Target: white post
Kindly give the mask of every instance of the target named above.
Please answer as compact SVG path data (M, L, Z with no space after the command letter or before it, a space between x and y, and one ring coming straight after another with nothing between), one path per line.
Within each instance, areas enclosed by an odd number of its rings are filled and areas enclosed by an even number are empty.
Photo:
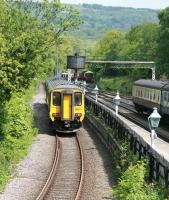
M151 129L151 146L153 149L154 145L154 140L157 139L157 135L154 129Z
M152 70L152 80L155 80L155 67L151 68Z
M96 103L98 100L98 94L96 94Z
M83 90L85 96L86 91L85 87Z
M71 82L71 69L68 69L68 82Z
M118 116L118 105L115 105L116 116Z

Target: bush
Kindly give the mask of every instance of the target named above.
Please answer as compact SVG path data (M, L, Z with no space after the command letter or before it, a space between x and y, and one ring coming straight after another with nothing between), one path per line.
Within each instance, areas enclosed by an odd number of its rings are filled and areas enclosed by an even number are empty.
M131 164L125 172L124 172L119 180L119 183L117 187L113 189L113 194L115 198L115 199L124 200L163 200L167 199L167 195L166 190L162 187L158 185L148 184L145 182L145 178L147 173L146 171L147 167L146 163L143 161L138 161L137 163L133 165Z
M29 104L31 96L33 95L32 91L35 90L35 87L32 87L24 93L22 92L13 94L11 100L5 104L1 105L0 108L0 114L2 117L0 123L1 138L0 139L0 189L1 191L9 178L11 173L11 171L14 165L15 164L26 155L28 148L32 141L33 136L37 133L37 131L33 126L33 113L31 109Z

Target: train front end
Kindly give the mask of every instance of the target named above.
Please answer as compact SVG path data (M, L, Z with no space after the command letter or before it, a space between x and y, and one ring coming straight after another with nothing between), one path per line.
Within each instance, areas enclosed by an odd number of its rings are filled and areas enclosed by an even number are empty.
M49 117L53 127L57 132L76 132L82 125L85 113L84 104L84 95L82 89L75 85L68 82L63 84L60 84L56 83L52 90L49 91L48 103L49 105Z

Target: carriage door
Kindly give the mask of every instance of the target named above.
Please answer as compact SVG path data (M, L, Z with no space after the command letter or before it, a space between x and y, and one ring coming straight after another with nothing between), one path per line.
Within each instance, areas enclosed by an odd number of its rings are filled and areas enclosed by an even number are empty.
M62 109L63 107L62 119L65 120L71 120L72 118L72 94L63 94L63 105Z

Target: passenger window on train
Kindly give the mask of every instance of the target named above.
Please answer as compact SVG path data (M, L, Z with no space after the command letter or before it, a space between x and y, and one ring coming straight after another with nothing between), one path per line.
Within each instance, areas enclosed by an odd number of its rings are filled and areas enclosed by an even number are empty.
M164 96L164 101L167 101L167 93L165 91Z
M53 92L53 105L56 106L60 106L61 104L61 94L58 92Z
M153 98L154 102L156 97L154 92Z
M81 106L82 104L82 93L78 92L75 92L74 101L75 99L75 106Z
M138 95L140 98L140 90L138 90Z
M145 88L144 93L144 98L146 98L146 92L147 92Z

